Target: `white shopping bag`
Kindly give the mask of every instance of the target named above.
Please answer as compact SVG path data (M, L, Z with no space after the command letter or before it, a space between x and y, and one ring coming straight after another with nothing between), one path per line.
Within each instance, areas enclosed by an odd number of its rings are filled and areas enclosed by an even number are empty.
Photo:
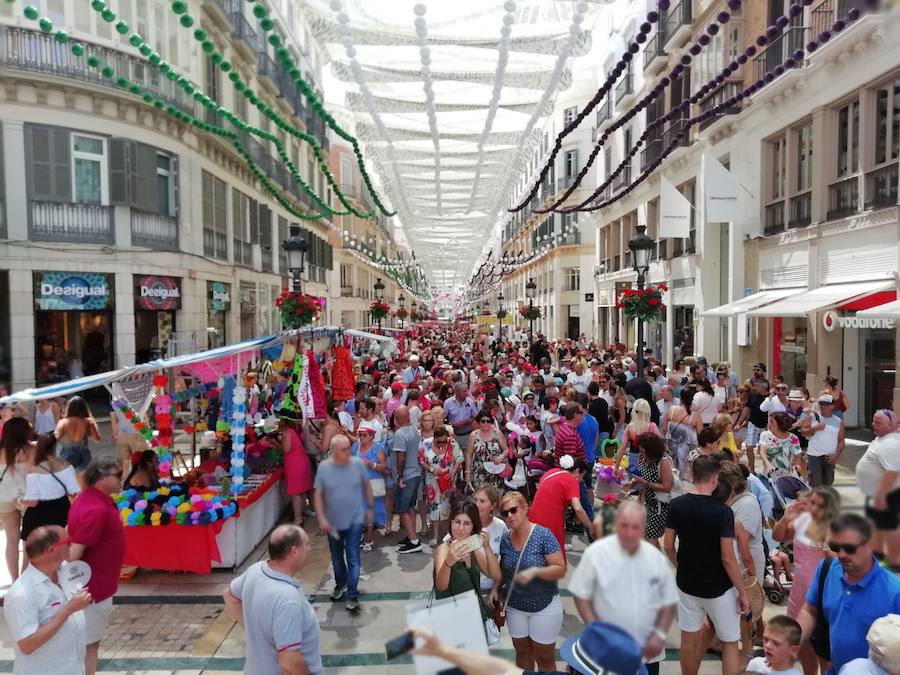
M479 603L474 591L468 591L450 598L414 603L406 606L407 620L408 625L429 627L446 644L484 654L489 652ZM449 662L435 657L414 655L413 659L417 675L434 675L453 666Z

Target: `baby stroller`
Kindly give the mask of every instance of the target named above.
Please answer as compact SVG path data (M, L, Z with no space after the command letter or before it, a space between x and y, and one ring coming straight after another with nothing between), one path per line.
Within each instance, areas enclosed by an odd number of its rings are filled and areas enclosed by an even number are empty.
M766 566L763 584L763 590L765 595L770 602L774 604L782 604L791 591L792 585L792 581L785 578L783 579L775 575L774 565L769 555L768 545L764 541ZM790 544L783 544L779 548L787 554L793 563L793 555Z
M776 520L780 520L784 515L786 507L797 500L798 495L811 489L807 483L795 475L783 475L775 477L771 477L761 474L756 474L772 495L774 503L773 508L773 516Z

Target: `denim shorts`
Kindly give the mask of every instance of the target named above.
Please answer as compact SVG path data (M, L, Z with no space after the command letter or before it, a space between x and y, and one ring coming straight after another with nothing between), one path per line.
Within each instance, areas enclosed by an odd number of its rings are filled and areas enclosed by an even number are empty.
M395 494L395 512L400 513L408 512L414 509L418 498L419 486L421 482L421 476L405 481L405 485L403 488L397 487Z

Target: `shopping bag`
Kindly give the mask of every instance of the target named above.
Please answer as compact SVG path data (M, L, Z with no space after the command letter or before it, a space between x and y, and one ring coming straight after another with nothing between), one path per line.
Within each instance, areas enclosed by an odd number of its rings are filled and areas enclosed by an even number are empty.
M449 598L438 600L433 599L423 602L406 605L407 624L411 626L422 626L430 628L448 645L484 654L488 654L488 647L478 600L474 591L468 591ZM413 659L417 675L435 675L453 666L449 662L435 657L414 655Z

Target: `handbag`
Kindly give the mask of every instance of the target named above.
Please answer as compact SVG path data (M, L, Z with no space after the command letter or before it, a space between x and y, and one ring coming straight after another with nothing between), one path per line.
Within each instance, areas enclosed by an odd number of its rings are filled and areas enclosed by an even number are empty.
M481 617L477 592L470 590L445 599L435 600L432 594L427 601L406 605L406 625L430 628L447 644L481 654L488 655L488 647L483 622L474 620L475 616ZM446 669L451 664L440 658L413 654L416 675L436 675Z
M825 616L823 602L825 583L833 561L833 558L826 558L823 562L819 575L818 588L818 597L816 607L817 613L816 618L816 622L810 637L810 643L818 657L831 661L830 640L830 629L827 618Z
M504 601L500 609L495 602L492 606L492 615L496 624L499 626L505 625L506 617L506 611L509 599L515 586L515 579L520 569L523 556L534 530L533 525L519 555L514 572L511 578L510 585L506 591Z
M373 478L369 480L372 492L374 498L384 497L386 494L386 484L384 478Z
M661 503L669 504L674 499L684 494L683 486L681 482L679 470L675 466L674 462L671 457L663 457L663 461L668 460L672 466L671 468L673 477L672 486L669 492L654 491L656 500Z

